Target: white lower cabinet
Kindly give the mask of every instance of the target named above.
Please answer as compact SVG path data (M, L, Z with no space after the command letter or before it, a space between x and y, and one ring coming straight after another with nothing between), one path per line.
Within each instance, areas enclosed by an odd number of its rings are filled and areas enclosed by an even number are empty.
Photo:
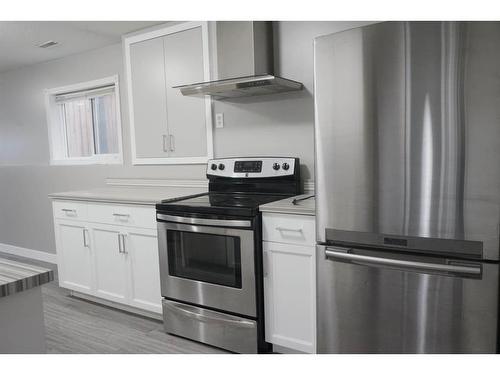
M135 307L162 313L161 300L159 265L157 231L148 229L134 229L129 231L125 239L125 248L128 254L131 285L130 302Z
M128 294L127 287L127 268L128 258L127 253L122 251L122 227L102 224L92 224L91 230L92 238L91 246L94 251L95 289L95 294L99 297L120 303L126 303Z
M124 205L112 205L88 203L89 212L117 212L128 220L120 220L123 224L108 224L110 218L93 214L83 220L76 216L72 219L55 219L56 244L58 257L59 282L62 287L94 297L138 309L158 314L162 313L161 300L157 232L152 220L138 220L142 217L148 217L147 209L153 218L155 217L154 207L136 207ZM54 201L55 214L63 208L66 201ZM137 223L145 227L133 227L127 223ZM71 206L72 202L68 201L67 206Z
M84 223L69 220L55 219L55 234L58 259L58 276L60 285L65 288L85 293L92 291L92 254L89 244L88 229ZM65 251L59 251L59 249L65 249Z
M302 244L303 240L299 235L297 240L291 239L288 243L267 241L268 236L264 236L263 248L264 254L265 333L266 341L280 347L306 353L316 353L316 281L315 248L313 243ZM315 218L302 215L286 215L286 224L295 230L309 224ZM263 214L263 226L272 233L273 227L277 225L276 220L281 215ZM281 230L285 229L284 224L276 226Z

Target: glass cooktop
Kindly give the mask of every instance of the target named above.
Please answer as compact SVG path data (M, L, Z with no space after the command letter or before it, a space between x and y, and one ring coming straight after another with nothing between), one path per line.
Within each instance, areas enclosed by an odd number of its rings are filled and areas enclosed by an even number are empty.
M174 210L178 212L181 211L192 213L208 213L232 215L255 215L258 211L258 207L263 204L287 198L290 195L284 195L245 193L207 193L202 195L165 200L157 205L157 209L163 211L169 211Z

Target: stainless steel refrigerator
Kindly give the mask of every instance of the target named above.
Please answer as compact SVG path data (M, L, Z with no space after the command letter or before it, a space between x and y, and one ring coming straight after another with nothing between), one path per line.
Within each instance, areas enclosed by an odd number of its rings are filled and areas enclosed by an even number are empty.
M318 311L317 315L318 353L495 353L498 349L500 174L500 22L385 22L315 38L315 128Z

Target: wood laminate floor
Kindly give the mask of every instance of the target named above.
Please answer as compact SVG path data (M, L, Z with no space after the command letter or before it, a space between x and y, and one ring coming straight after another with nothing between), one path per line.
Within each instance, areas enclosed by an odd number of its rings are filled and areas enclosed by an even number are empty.
M58 354L70 353L106 354L115 353L119 354L146 353L166 354L171 353L229 353L222 350L182 338L166 334L163 330L161 322L70 296L68 291L59 287L57 281L57 270L55 265L1 253L0 257L11 259L56 270L55 281L42 286L45 318L47 353Z

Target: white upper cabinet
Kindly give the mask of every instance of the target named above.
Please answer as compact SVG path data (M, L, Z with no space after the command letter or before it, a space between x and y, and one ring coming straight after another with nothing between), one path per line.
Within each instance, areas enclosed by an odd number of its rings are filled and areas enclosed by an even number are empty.
M168 136L165 78L163 38L155 38L130 45L130 61L131 75L128 82L132 89L133 121L135 130L133 136L135 149L134 158L162 158L168 156L167 152L164 148L163 137Z
M169 141L171 156L176 157L200 157L207 156L206 114L205 101L201 98L197 97L183 96L179 89L173 87L189 83L204 82L202 35L201 28L195 28L165 36L164 41L165 61L167 89L167 123L172 137Z
M174 86L206 81L210 80L210 74L208 44L208 22L188 22L123 38L126 64L131 131L132 160L134 164L175 164L204 163L213 156L212 124L211 103L209 97L192 97L184 96Z

